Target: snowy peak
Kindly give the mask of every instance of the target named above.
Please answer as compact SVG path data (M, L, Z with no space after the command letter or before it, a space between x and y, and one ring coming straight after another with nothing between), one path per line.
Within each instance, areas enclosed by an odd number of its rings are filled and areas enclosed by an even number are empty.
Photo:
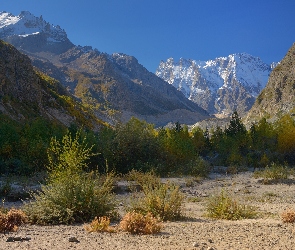
M250 109L259 93L266 85L271 70L271 66L263 62L260 58L244 53L238 53L227 56L215 58L214 60L202 61L181 58L177 62L172 58L167 59L167 62L161 61L156 73L156 75L167 81L179 90L183 92L185 96L199 105L212 114L221 114L226 115L231 113L236 110L243 114Z
M28 11L22 11L17 17L12 14L4 11L5 12L0 12L0 38L13 36L26 37L39 34L39 33L43 33L47 35L47 42L62 42L67 41L67 35L65 31L61 29L59 25L55 26L45 21L42 16L38 17L35 16Z

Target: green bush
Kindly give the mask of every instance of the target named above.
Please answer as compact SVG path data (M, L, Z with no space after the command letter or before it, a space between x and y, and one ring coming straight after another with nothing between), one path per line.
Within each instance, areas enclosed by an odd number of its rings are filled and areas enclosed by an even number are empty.
M142 189L142 193L138 194L132 202L130 207L128 209L129 211L133 211L145 214L150 213L162 220L172 220L179 219L182 215L182 211L184 199L183 195L180 191L179 187L171 183L161 183L161 179L149 173L145 174L136 174L140 177L138 182Z
M200 157L198 157L190 162L183 168L181 167L179 171L183 174L184 174L196 177L207 177L210 172L211 168L208 162L203 159Z
M114 210L116 205L114 197L111 193L113 186L113 182L111 174L104 180L94 175L88 174L72 177L62 183L58 183L42 186L41 192L33 194L33 201L25 205L24 210L28 216L30 222L37 224L69 224L75 222L81 222L88 221L96 216L102 216L106 215L110 216L114 216L115 214Z
M285 180L288 179L291 173L290 169L288 167L281 165L273 163L269 166L265 167L265 169L257 171L255 171L253 175L255 179L256 178L263 178L262 182L265 184L268 184L272 182L277 182L281 180Z
M73 139L69 133L63 137L62 142L52 139L48 153L49 161L49 177L47 181L47 185L42 186L41 191L37 193L32 194L33 201L25 205L25 210L30 221L37 224L67 224L75 222L79 222L88 221L97 216L114 215L115 201L112 191L113 187L113 174L109 174L104 178L93 172L88 174L82 170L87 167L86 161L91 155L90 148L86 146L83 139L80 143L80 131L78 131Z
M215 195L209 198L209 199L206 206L207 216L211 218L217 219L236 220L249 218L253 218L255 217L257 213L255 209L255 208L245 205L241 204L236 200L229 195L228 193L223 190L222 190L220 194Z

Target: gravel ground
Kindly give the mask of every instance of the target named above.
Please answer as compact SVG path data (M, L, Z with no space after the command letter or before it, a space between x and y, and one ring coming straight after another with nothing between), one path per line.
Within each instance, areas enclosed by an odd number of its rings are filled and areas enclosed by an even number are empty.
M207 249L295 249L295 224L282 223L279 215L288 207L295 208L295 185L293 179L287 182L268 185L264 185L258 179L254 179L251 173L247 172L238 175L228 176L215 174L204 180L196 183L189 178L175 178L171 180L182 186L182 190L187 196L184 210L187 217L187 221L165 222L164 227L160 234L154 235L132 235L123 232L117 233L87 233L81 225L63 226L45 226L27 225L20 227L18 231L0 235L0 249L23 249L129 249ZM259 214L258 218L236 221L214 220L204 217L204 205L208 196L223 189L228 191L242 202L257 207ZM19 237L20 241L7 242L10 237ZM127 198L121 195L118 199ZM78 242L70 242L70 238Z

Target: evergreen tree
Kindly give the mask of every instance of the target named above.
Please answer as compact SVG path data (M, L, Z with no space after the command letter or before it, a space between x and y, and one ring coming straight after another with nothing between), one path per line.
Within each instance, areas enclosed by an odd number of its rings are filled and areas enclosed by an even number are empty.
M242 123L241 119L238 114L237 111L233 111L235 112L233 113L230 121L229 126L225 131L227 136L235 136L240 134L241 135L245 135L247 132L245 125Z

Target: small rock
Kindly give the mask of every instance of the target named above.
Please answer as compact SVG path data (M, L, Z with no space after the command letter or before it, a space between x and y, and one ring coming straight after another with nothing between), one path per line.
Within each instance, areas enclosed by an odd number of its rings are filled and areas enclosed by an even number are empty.
M213 243L213 240L212 239L208 239L209 244L210 243Z
M6 242L14 242L14 237L8 237L6 240Z
M69 240L69 242L74 242L79 243L80 241L75 237L70 237Z
M216 250L212 247L208 247L207 250Z
M22 240L25 241L30 241L31 239L31 237L23 237Z
M196 242L194 242L193 245L193 247L198 247L200 245Z
M22 241L22 237L16 236L15 238L14 236L14 241Z

